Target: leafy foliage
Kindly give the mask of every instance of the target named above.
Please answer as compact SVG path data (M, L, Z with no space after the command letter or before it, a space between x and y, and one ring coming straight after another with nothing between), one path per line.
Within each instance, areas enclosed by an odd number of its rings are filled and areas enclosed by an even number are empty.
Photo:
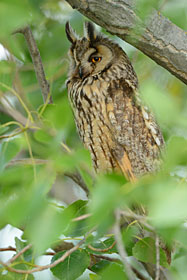
M148 215L147 220L133 216L123 217L121 224L123 245L128 255L128 261L135 270L134 260L152 264L156 264L156 251L154 235L151 229L155 230L163 244L172 250L171 263L169 263L164 245L160 247L160 265L167 268L174 279L187 279L186 265L187 257L186 238L187 232L185 220L187 213L186 199L187 195L187 131L186 113L187 99L185 86L163 69L135 49L122 43L132 61L139 78L140 88L145 100L155 113L160 124L166 141L166 149L163 155L163 164L160 173L143 177L135 184L130 184L120 174L111 174L95 176L93 171L90 157L79 141L68 100L65 84L68 69L67 54L69 43L65 36L64 25L67 20L71 20L72 25L81 33L84 19L78 12L72 10L65 1L35 0L22 1L21 6L18 0L0 0L0 21L1 25L0 42L7 52L0 54L0 116L0 227L3 231L7 224L23 230L22 239L15 238L15 254L19 253L27 244L32 243L33 247L19 256L9 267L16 269L31 270L38 262L38 258L49 249L54 249L51 264L62 256L80 240L85 239L80 248L72 253L61 263L51 268L54 279L85 279L128 279L127 272L124 268L119 256L112 229L115 223L115 209L120 207L126 213L127 209L142 204L147 209ZM18 33L10 35L17 29L30 24L40 52L53 99L53 104L44 104L29 51L23 35ZM166 1L162 11L176 24L185 28L184 9L173 1ZM140 0L137 7L143 19L151 12L152 8L160 9L164 1L150 1ZM24 278L0 265L0 279L34 279L35 275L30 273ZM80 188L71 178L80 180L80 174L90 193L89 199L81 193ZM147 231L147 237L141 238L142 231ZM140 272L145 272L141 265Z
M90 261L89 255L85 250L81 250L79 249L71 254L70 256L66 258L64 262L59 264L53 268L51 269L53 274L59 279L68 280L73 280L78 278L85 270L89 265ZM59 252L61 253L57 253L52 259L52 263L54 261L63 255L66 252Z

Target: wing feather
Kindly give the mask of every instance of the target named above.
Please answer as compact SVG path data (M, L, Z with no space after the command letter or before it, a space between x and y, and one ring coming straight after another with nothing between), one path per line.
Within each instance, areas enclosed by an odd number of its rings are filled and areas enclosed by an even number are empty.
M119 151L114 154L120 168L124 174L129 180L134 181L137 177L149 172L153 172L158 169L160 154L160 150L164 144L163 138L159 128L152 115L140 104L140 100L134 87L129 85L131 84L124 79L120 79L111 83L108 89L109 94L106 98L106 109L111 129L116 145L116 150Z

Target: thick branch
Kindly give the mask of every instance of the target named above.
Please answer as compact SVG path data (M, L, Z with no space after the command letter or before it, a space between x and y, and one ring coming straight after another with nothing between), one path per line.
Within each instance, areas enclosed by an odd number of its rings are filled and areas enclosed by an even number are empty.
M79 11L84 15L99 25L105 28L109 32L116 35L137 48L182 81L187 84L187 39L186 32L179 28L166 18L156 11L150 16L146 24L142 22L138 15L132 0L107 1L105 0L66 0L71 6Z

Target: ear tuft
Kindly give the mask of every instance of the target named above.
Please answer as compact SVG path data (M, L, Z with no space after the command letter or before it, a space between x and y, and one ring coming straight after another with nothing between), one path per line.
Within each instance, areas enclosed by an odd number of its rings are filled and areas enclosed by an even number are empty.
M97 35L95 28L93 24L94 23L89 22L85 22L84 29L85 33L85 37L90 41L92 42L96 39Z
M78 39L77 35L70 25L69 22L70 21L66 22L66 24L65 29L68 40L73 44L75 44L76 40Z

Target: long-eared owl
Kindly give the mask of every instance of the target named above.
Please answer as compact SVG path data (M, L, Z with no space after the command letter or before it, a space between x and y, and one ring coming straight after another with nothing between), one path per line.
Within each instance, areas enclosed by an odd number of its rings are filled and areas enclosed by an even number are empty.
M105 172L114 170L122 172L128 180L134 181L138 177L149 172L153 172L158 169L159 164L160 152L164 144L163 137L157 124L154 119L153 115L148 111L147 107L143 106L138 91L138 80L135 72L126 54L118 44L112 41L96 31L94 25L90 22L86 22L84 28L85 33L83 38L79 38L67 21L66 26L67 39L72 43L69 51L70 61L70 67L69 76L67 83L69 99L71 103L78 132L82 141L87 149L89 149L96 172Z

